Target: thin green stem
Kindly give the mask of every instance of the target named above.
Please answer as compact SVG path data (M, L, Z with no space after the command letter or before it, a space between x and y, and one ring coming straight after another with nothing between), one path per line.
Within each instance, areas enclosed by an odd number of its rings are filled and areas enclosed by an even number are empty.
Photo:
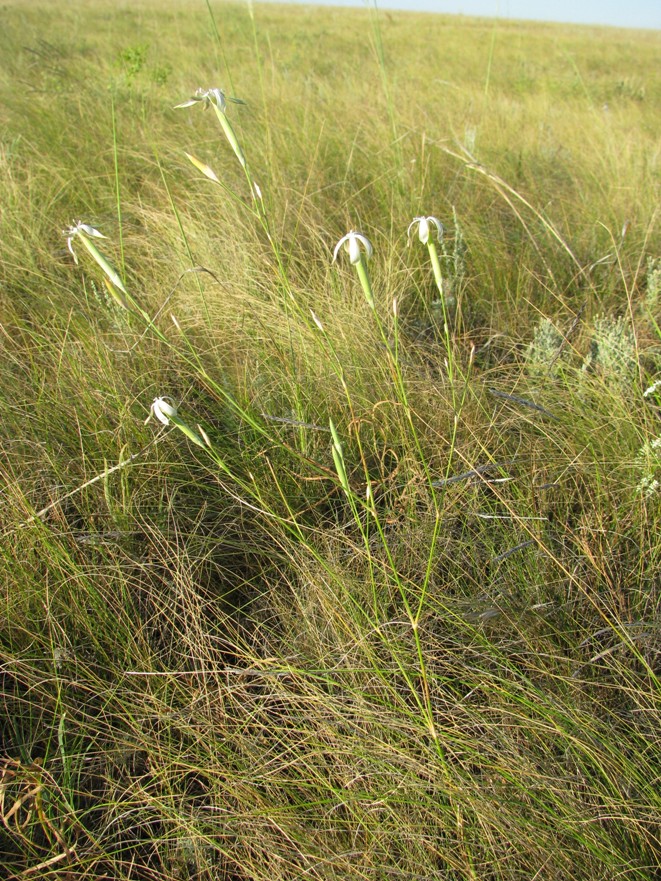
M375 304L371 282L366 262L362 254L361 253L359 262L355 264L357 273L368 304L375 311Z
M115 191L118 225L118 240L120 252L120 263L122 274L125 275L126 269L125 262L121 199L119 169L118 144L118 137L116 119L116 110L114 96L112 92L110 97L111 103L112 137L113 141L113 157L114 173Z

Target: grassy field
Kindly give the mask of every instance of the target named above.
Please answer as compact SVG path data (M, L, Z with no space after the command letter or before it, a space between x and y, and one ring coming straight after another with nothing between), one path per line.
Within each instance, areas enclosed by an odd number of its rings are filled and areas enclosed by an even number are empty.
M349 10L207 2L17 2L0 7L0 863L2 879L316 881L554 881L658 878L661 864L661 427L661 67L661 33ZM199 89L221 89L179 109ZM370 240L352 239L332 253L349 230Z

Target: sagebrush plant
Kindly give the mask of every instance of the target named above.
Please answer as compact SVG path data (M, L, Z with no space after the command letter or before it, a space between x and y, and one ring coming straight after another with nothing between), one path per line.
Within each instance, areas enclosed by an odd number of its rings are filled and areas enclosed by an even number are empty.
M605 31L597 42L580 29L392 14L207 4L199 11L149 0L119 11L100 2L72 9L45 2L3 12L0 89L6 121L0 152L1 489L0 862L9 878L276 881L348 879L653 879L661 858L659 612L658 314L654 291L659 247L654 127L659 111L658 35ZM146 62L171 71L164 84L140 73ZM116 58L137 68L117 78ZM450 144L456 131L471 155Z
M623 316L615 318L611 316L601 316L594 319L592 338L589 351L584 360L582 371L595 373L609 386L624 393L630 393L634 384L638 368L638 359L634 334L629 320Z
M642 493L647 497L651 497L658 493L661 486L659 478L661 477L661 437L657 437L647 442L641 447L636 460L636 466L639 473L639 480L636 487L637 491Z
M543 379L557 373L560 366L558 362L563 353L564 338L560 332L555 326L550 318L545 317L541 319L534 329L533 339L527 348L525 354L528 372L534 378Z

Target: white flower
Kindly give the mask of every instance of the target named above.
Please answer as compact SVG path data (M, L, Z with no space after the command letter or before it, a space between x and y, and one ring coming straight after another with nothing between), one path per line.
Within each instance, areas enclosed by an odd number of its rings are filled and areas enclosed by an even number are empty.
M336 245L333 254L333 263L337 258L338 252L343 244L345 249L349 254L350 263L355 265L360 263L362 258L361 247L364 248L367 258L371 258L373 251L372 243L363 235L355 231L351 231L343 236Z
M200 426L198 426L199 434L192 429L181 418L178 414L178 408L163 397L159 397L154 399L151 406L149 415L145 421L145 425L148 423L152 415L160 422L167 427L172 421L176 427L192 442L203 449L212 448L211 442L208 436Z
M167 399L163 397L156 397L152 403L150 410L150 415L147 420L147 422L152 415L165 426L169 425L171 417L177 417L177 407L174 405L169 403Z
M657 380L653 385L646 389L643 393L643 398L648 398L656 392L661 388L661 380Z
M194 105L201 102L205 110L214 104L223 114L225 114L228 100L240 104L246 104L240 99L227 96L222 90L218 88L206 89L198 88L194 96L184 102L175 106L175 109L184 108Z
M411 230L418 223L418 233L420 242L426 245L429 243L432 232L431 226L436 226L437 236L439 242L444 231L443 226L439 219L433 216L414 218L408 228L407 233L409 246L411 241Z
M80 234L84 234L91 237L100 238L107 238L99 230L78 220L74 225L63 231L63 233L67 238L67 246L73 257L75 263L78 264L78 259L73 249L72 244L74 238Z

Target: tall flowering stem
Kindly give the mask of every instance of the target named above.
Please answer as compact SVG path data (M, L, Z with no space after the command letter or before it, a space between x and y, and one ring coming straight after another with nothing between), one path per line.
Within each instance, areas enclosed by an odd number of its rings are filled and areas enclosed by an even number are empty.
M122 281L117 272L110 264L105 257L91 240L93 238L107 238L99 230L79 221L63 232L67 239L67 246L76 264L79 262L73 246L74 240L82 244L115 287L126 295L126 290Z
M375 304L371 282L366 261L373 255L373 248L371 242L359 232L351 231L339 240L334 249L333 261L335 261L342 246L348 252L350 263L356 267L356 271L368 305L375 311Z
M245 174L250 193L253 213L261 226L269 242L277 264L277 271L285 291L291 301L296 302L278 246L273 236L261 189L253 178L245 155L227 114L227 102L246 104L243 100L228 96L219 87L210 89L198 89L191 98L177 105L174 109L185 108L199 104L205 109L213 108L222 130ZM187 154L189 159L206 177L223 186L222 181L207 165L194 157Z
M422 216L420 217L415 217L409 225L407 232L408 242L410 247L412 231L417 227L419 241L423 244L427 246L433 270L435 280L442 303L444 304L443 279L440 263L436 246L433 240L433 230L436 229L437 240L440 241L444 231L443 225L439 219L433 216Z
M213 108L225 135L243 169L247 169L247 163L242 149L239 143L233 128L226 114L228 100L234 103L245 104L241 99L227 97L221 89L217 88L210 89L197 89L195 95L186 101L176 105L175 109L185 108L200 103L204 109Z
M417 228L418 240L427 247L435 281L439 294L443 317L447 359L447 366L454 402L454 363L446 301L444 291L443 277L437 247L433 237L434 231L438 242L440 242L444 229L440 220L433 216L420 216L413 219L407 230L408 244L411 244L412 232Z

